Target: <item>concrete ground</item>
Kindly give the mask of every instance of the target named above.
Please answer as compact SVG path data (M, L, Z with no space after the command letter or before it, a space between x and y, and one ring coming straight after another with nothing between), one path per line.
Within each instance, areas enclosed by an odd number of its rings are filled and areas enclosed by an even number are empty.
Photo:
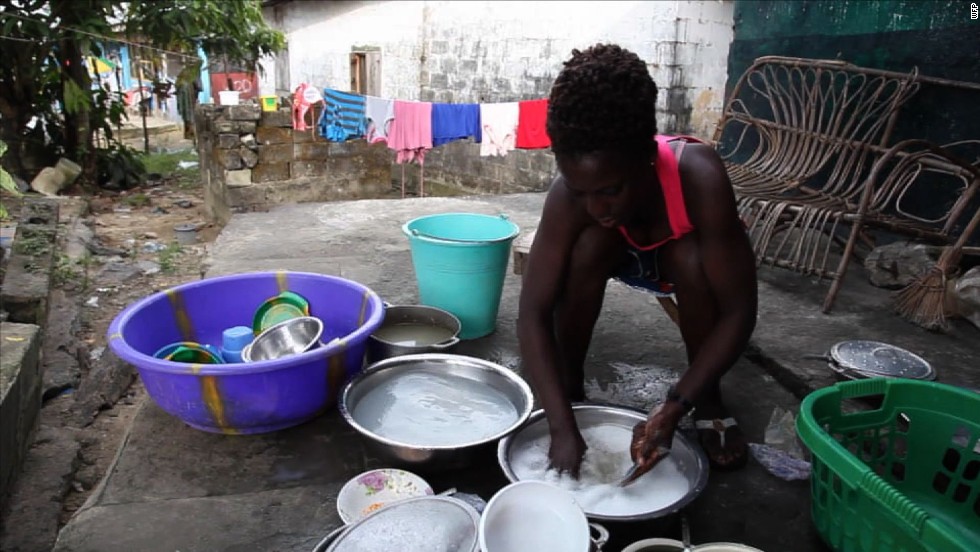
M250 436L224 436L193 430L147 400L141 407L108 474L86 504L61 531L55 550L60 552L167 551L307 551L340 523L334 499L344 482L363 470L386 466L334 410L300 426L273 433ZM872 339L893 343L918 353L934 365L942 382L980 389L980 340L974 327L956 323L950 335L925 332L891 314L888 292L868 286L856 269L831 315L820 314L819 305L828 285L782 271L761 270L759 323L749 351L723 382L728 404L752 442L761 443L773 409L780 407L797 413L801 396L837 380L822 362L802 358L807 353L826 353L835 342L848 339ZM540 193L509 196L388 200L285 205L265 213L235 214L211 249L208 276L253 270L288 269L339 275L370 286L391 304L416 304L417 293L408 245L400 225L420 215L457 211L506 214L525 231L534 229L544 197ZM651 296L612 282L594 336L587 367L589 399L650 409L686 364L680 335ZM783 482L752 459L743 471L711 474L706 491L686 509L693 543L739 541L767 551L825 551L810 521L808 482ZM519 356L514 326L521 281L509 269L494 335L462 343L457 353L482 357L519 371ZM507 482L491 453L470 468L453 471L418 470L438 492L452 487L488 499ZM679 537L679 516L662 521L608 526L614 538L606 550L619 550L636 539L655 536Z

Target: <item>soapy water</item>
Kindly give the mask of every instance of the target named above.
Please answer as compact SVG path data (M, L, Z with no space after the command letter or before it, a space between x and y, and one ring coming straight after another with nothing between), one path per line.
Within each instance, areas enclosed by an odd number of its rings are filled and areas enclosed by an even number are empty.
M479 441L500 434L518 420L518 412L512 402L501 392L488 385L464 378L432 373L415 373L392 379L370 390L353 408L352 415L357 422L373 433L400 443L419 446L446 446Z
M445 342L454 337L454 332L446 328L425 324L396 324L389 326L384 326L372 334L379 339L400 346L428 346Z
M688 493L691 485L672 457L668 455L650 471L625 488L617 486L632 464L629 452L632 435L631 430L615 425L604 424L582 429L582 435L588 447L580 469L580 476L578 480L549 468L548 451L551 439L547 434L511 453L511 467L519 480L538 480L553 484L571 492L584 511L591 515L625 516L655 511L676 503Z

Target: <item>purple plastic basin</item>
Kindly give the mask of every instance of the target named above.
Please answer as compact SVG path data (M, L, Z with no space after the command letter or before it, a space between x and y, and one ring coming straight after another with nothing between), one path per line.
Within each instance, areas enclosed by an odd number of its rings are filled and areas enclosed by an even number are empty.
M235 274L196 281L150 295L126 307L110 324L107 340L114 353L137 369L150 396L162 409L195 428L215 433L240 434L271 432L308 421L336 404L337 395L347 380L362 371L367 339L383 322L385 306L379 296L366 286L342 278L320 274L282 271ZM185 364L154 358L153 353L166 344L184 340L220 345L222 330L235 325L251 326L252 317L262 302L285 290L301 294L310 301L311 315L324 321L323 344L338 336L340 340L301 354L271 360L232 364Z

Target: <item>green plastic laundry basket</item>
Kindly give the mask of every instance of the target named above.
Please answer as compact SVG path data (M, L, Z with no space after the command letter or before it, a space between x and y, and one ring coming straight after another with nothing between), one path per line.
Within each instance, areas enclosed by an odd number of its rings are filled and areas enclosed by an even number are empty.
M811 508L813 522L826 543L835 550L847 552L975 552L980 550L980 394L940 383L904 379L878 378L838 383L812 393L803 400L797 424L798 434L812 453ZM881 401L881 407L870 410L849 409L845 400L864 397Z

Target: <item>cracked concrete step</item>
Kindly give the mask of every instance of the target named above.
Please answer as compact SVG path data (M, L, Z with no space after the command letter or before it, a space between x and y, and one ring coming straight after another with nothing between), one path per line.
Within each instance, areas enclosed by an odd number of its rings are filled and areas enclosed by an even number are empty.
M7 493L26 456L41 405L40 345L41 339L41 330L37 325L3 322L0 326L0 498L5 504Z

